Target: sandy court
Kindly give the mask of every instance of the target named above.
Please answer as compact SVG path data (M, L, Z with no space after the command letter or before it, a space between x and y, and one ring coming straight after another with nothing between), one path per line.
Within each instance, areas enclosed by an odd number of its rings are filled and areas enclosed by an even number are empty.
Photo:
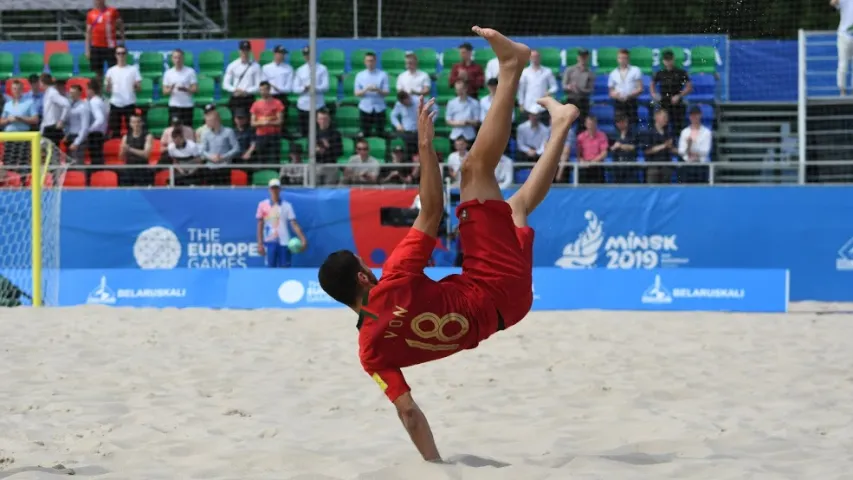
M414 480L525 479L847 479L853 469L853 313L768 315L581 312L537 312L513 329L491 338L477 349L406 371L415 396L430 418L442 455L454 465L431 465L420 462L389 402L357 363L355 316L342 310L262 311L141 310L84 307L40 310L1 310L0 479L58 479L57 475L40 468L60 463L87 479L397 479ZM853 309L848 306L802 305L798 309Z

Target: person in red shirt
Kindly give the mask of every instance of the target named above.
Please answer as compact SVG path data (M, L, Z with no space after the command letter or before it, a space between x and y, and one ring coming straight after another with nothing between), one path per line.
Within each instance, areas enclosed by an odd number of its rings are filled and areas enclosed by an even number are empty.
M256 128L256 155L260 163L279 165L280 161L281 137L281 127L283 123L284 104L271 95L271 84L267 81L261 81L258 88L262 97L253 103L250 110L251 118L251 125Z
M117 33L120 37L122 44L125 40L124 24L117 9L113 7L107 7L105 0L94 0L94 8L89 11L86 18L85 49L85 54L89 58L91 71L95 73L98 77L102 77L104 72L104 63L108 64L108 68L116 65L116 56L115 51L117 44Z
M393 403L411 439L425 460L441 461L428 422L414 401L400 368L436 360L476 346L482 341L499 331L514 325L524 318L532 305L532 252L534 233L527 223L527 217L544 198L554 178L567 133L580 112L572 105L563 105L549 96L540 100L552 117L552 134L541 157L525 183L508 201L504 200L494 173L510 135L515 98L521 74L530 56L530 47L512 41L492 29L472 28L490 43L500 62L499 82L494 98L477 138L461 168L460 203L456 210L464 250L461 275L451 275L437 282L427 277L424 271L430 260L444 209L444 198L440 166L432 144L434 133L432 108L435 100L420 101L418 123L418 141L421 172L419 193L421 206L412 228L384 263L380 280L354 252L343 250L330 254L318 271L319 283L328 295L358 313L359 355L363 367Z
M479 97L479 90L484 86L485 80L485 76L482 67L478 64L474 62L472 57L473 47L470 43L466 42L459 46L461 61L453 66L449 78L449 87L453 88L457 80L462 80L467 83L469 96L475 99Z

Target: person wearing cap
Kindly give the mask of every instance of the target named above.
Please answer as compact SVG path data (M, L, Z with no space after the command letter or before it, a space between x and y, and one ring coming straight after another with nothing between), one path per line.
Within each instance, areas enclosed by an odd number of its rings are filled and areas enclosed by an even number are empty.
M200 153L206 164L207 168L203 173L206 185L230 185L231 172L228 166L240 154L240 146L233 130L229 127L223 126L218 112L215 105L209 103L204 109L205 124L209 127L202 139Z
M229 64L222 79L222 88L231 95L229 101L229 108L233 111L240 109L249 109L254 100L254 95L258 93L262 75L259 65L252 60L251 44L247 41L240 41L239 46L239 57Z
M234 114L234 122L235 126L234 131L236 138L240 148L240 154L235 160L236 163L252 163L254 153L256 148L255 133L255 129L251 127L248 112L244 110L237 110Z
M536 102L541 98L547 96L554 96L557 92L557 84L552 70L541 65L541 53L535 49L531 51L530 64L523 70L518 89L518 100L519 104L524 111L539 115L541 119L546 125L550 125L547 112L544 108Z
M266 81L262 81L260 86L261 98L254 102L250 109L251 119L251 125L256 128L256 146L257 158L259 163L279 165L280 161L281 139L284 107L281 102L271 96L271 85Z
M287 111L289 107L288 95L293 93L293 88L294 70L289 64L285 62L285 58L288 52L283 46L279 45L273 48L273 61L263 66L262 71L262 79L268 81L272 89L272 97L280 101L284 109L282 131L286 132Z
M650 92L653 99L659 103L661 107L667 110L675 132L681 132L686 122L686 108L684 99L692 90L692 83L687 72L675 66L674 55L671 50L665 50L662 54L662 61L664 68L656 72L650 84Z
M590 106L590 97L594 89L595 81L595 74L589 67L589 51L585 49L579 49L577 53L576 63L565 70L562 80L563 88L566 98L566 103L575 105L579 111L579 115L577 123L579 131L585 130L585 119L589 112Z
M307 62L297 69L294 75L293 92L299 95L297 103L299 130L303 137L307 137L309 129L309 122L312 99L310 92L310 87L312 82L310 60L310 49L306 46L302 51L303 56ZM329 90L329 74L326 66L316 61L315 68L315 77L313 81L315 85L315 95L313 99L315 106L318 111L326 106L324 98L325 93ZM329 108L334 108L334 105L330 105Z
M360 98L358 105L360 116L360 122L361 134L366 137L374 136L383 138L385 134L385 126L387 122L385 96L389 94L390 90L388 75L376 66L377 60L375 52L367 52L363 59L365 68L356 75L354 83L354 95Z
M453 66L449 78L449 87L455 87L457 80L462 80L466 82L469 96L476 98L478 93L479 89L483 87L485 82L485 76L482 67L473 61L473 47L470 43L466 42L459 46L460 58L461 61Z
M296 218L295 212L291 203L283 199L281 195L281 183L279 179L271 179L268 184L270 197L259 202L256 213L258 253L265 257L265 265L270 268L283 268L290 267L292 258L288 245L291 238L291 228L302 243L302 250L307 249L308 242Z
M678 153L681 160L688 163L709 163L713 139L713 134L711 130L702 124L702 110L698 105L694 105L689 110L690 124L680 132L678 144ZM680 180L684 183L703 183L707 177L705 167L690 167L678 169Z
M302 146L298 143L292 143L289 147L288 157L289 162L281 166L279 175L283 183L290 185L297 185L301 186L305 184L306 172L303 156L304 154Z
M192 125L194 104L193 95L198 91L198 82L195 70L189 66L185 65L183 49L175 49L171 54L173 66L165 72L161 82L162 86L162 94L169 97L168 105L170 117L179 117L184 125Z
M401 165L408 162L404 148L397 144L392 150L391 155L392 162L390 168L385 169L379 179L379 184L411 184L413 179L413 168Z
M181 130L183 138L195 142L197 137L193 129L182 122L181 118L177 116L173 116L170 122L170 126L165 129L162 134L160 139L162 155L161 156L161 161L168 158L168 152L167 150L173 139L172 135L175 130Z
M418 60L415 53L410 51L405 53L405 62L406 70L398 75L396 82L396 90L399 92L403 91L411 95L423 96L429 94L431 90L431 80L429 75L425 72L418 69Z

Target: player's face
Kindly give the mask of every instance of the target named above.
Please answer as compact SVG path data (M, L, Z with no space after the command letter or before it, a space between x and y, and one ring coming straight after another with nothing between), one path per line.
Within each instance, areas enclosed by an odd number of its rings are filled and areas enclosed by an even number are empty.
M364 57L364 61L365 67L369 70L371 70L375 68L376 63L376 59L373 55L368 55Z
M270 95L270 86L268 85L261 85L259 89L262 96L266 97Z
M179 52L174 52L172 55L172 62L174 65L178 65L182 66L183 64L183 55Z

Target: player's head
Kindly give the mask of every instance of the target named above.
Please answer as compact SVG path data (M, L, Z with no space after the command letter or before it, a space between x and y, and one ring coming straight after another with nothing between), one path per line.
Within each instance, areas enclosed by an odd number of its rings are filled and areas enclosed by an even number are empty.
M179 49L175 49L171 55L172 63L177 67L183 67L184 63L184 54L183 50Z
M265 98L269 98L271 94L271 86L269 82L265 80L261 81L259 85L259 89L261 96Z
M13 98L18 99L21 95L23 91L23 84L20 80L16 79L12 81L12 89L11 87L12 96Z
M667 70L672 70L674 67L674 52L671 50L667 50L662 53L662 60L664 65Z
M359 298L377 284L378 280L371 270L364 263L360 257L347 250L340 250L329 255L319 269L318 277L321 288L331 297L337 301L347 306L352 307L358 303Z
M142 114L141 110L135 110L130 117L129 123L131 130L138 133L142 131L143 127L143 121ZM183 139L182 131L179 136ZM179 132L181 129L179 128L174 130ZM172 138L175 139L174 131L173 132Z

